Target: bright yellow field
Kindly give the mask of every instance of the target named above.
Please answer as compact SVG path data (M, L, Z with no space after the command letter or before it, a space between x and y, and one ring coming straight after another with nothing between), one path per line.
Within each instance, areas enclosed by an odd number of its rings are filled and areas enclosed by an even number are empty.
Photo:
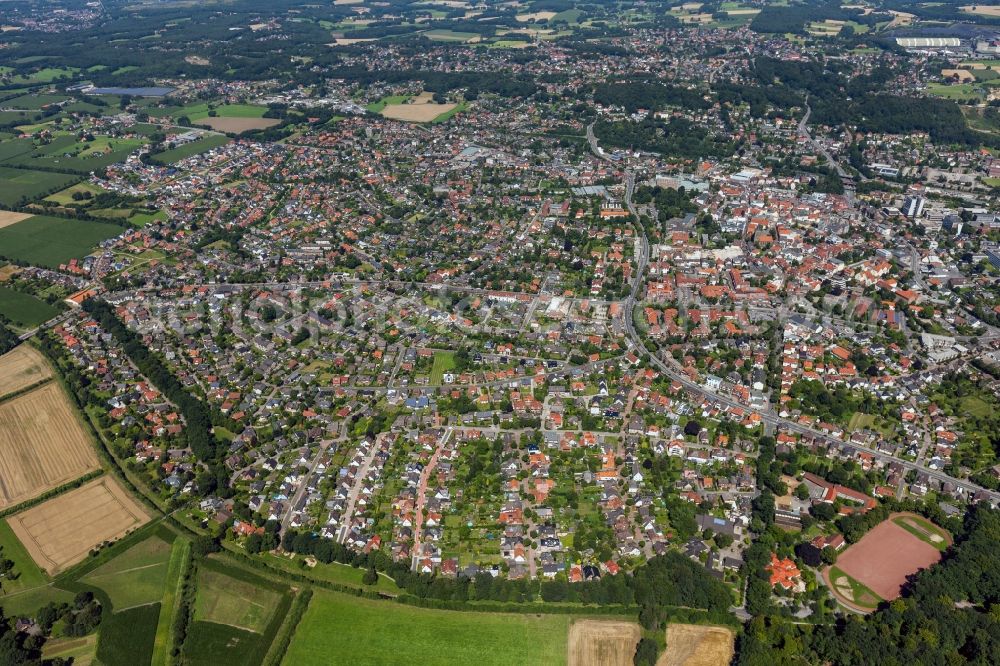
M657 662L657 666L727 666L731 662L734 652L734 634L728 629L721 627L681 624L669 624L666 633L666 649Z
M13 350L0 357L0 397L16 392L52 376L51 370L41 353L26 344L22 344Z
M99 466L90 438L83 428L76 413L58 383L52 382L0 404L0 509L15 505L77 478Z
M39 567L53 575L84 559L92 549L106 541L114 541L149 521L149 515L112 477L104 476L8 518L9 525Z

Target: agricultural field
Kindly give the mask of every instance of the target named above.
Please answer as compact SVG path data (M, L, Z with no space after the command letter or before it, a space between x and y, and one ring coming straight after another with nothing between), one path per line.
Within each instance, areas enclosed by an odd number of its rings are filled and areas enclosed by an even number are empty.
M565 664L567 660L567 643L571 617L567 615L529 615L494 613L477 613L424 609L354 597L318 589L296 630L283 662L284 666L306 666L328 664L331 654L336 654L344 663L377 665L392 664L422 664L426 666L458 664L476 664L480 666L508 666L512 664ZM331 631L331 627L351 626L351 631Z
M72 659L73 666L89 666L95 662L97 646L97 633L81 637L72 637L51 639L47 641L43 647L43 658L48 659L61 658L67 660Z
M149 664L152 656L153 643L159 615L160 603L139 606L112 614L104 619L100 627L97 646L97 657L103 666L134 666L140 664Z
M734 652L734 636L732 630L722 627L681 624L669 624L666 631L666 649L657 662L657 666L727 666L731 662Z
M90 254L100 242L123 233L123 226L86 220L65 219L41 215L36 215L17 223L0 229L0 254L6 258L44 267L55 268L75 258L80 259Z
M941 559L943 547L950 545L950 537L942 530L914 513L894 514L871 530L859 541L840 554L836 565L824 572L827 582L839 600L849 606L867 610L874 608L881 599L890 601L900 596L902 587L909 576L936 563Z
M2 594L0 598L0 606L5 605L5 597L43 586L47 583L48 579L31 558L24 546L16 537L6 520L0 520L0 545L3 559L11 560L14 564L13 570L18 575L13 579L4 578L0 579Z
M638 624L631 622L592 620L579 620L570 626L568 640L568 666L628 666L632 664L636 646L641 636L641 629Z
M58 383L52 382L0 404L0 508L10 507L75 479L100 466L89 436L82 426L78 416Z
M171 554L171 544L155 535L137 544L109 562L86 574L80 581L102 589L108 594L116 611L123 610L137 606L159 602L163 596L164 585Z
M52 377L52 371L42 354L29 345L22 344L6 354L0 356L0 397L19 391Z
M59 309L29 294L0 286L0 314L8 319L16 326L24 328L32 328L47 321L60 313Z
M92 195L96 195L105 191L101 188L86 182L81 182L45 198L45 201L63 205L77 203L72 196L77 193L88 193Z
M30 213L23 213L11 211L0 211L0 228L11 226L32 216Z
M15 515L9 519L12 529L25 546L37 564L52 576L85 558L89 551L107 541L114 541L149 521L149 517L143 508L111 477L104 476Z
M224 145L231 140L226 136L213 134L172 149L152 155L152 157L160 162L167 164L174 163L187 158L210 150Z
M93 141L81 141L73 136L58 136L48 144L40 146L29 154L23 154L9 160L6 164L21 166L26 168L39 167L82 173L98 170L125 159L128 154L147 143L144 139L114 139L104 136L96 136Z
M195 605L195 620L228 625L249 631L260 633L266 628L280 594L271 590L259 588L253 583L236 579L218 570L202 567L198 573L198 592Z
M63 189L79 180L79 176L68 174L39 171L28 169L19 169L2 166L0 170L0 205L11 207L15 207L53 192ZM4 243L0 239L0 248L4 248Z
M207 117L198 121L197 124L209 127L216 131L239 134L246 131L264 129L277 125L281 122L279 119L267 118L239 117Z
M184 647L184 658L188 663L210 666L220 663L254 666L261 661L286 616L292 597L285 587L261 578L253 574L212 559L199 563L193 619Z

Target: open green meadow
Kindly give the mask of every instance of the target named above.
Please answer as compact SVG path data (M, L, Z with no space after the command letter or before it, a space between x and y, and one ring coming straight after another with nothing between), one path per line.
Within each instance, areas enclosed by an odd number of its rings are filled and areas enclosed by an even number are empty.
M27 167L44 167L50 169L59 169L83 173L98 170L125 159L128 154L147 143L144 139L113 139L99 135L92 141L80 141L74 136L63 135L55 137L51 142L37 147L29 154L22 154L9 160L6 164Z
M183 581L182 577L187 566L191 551L191 543L189 539L182 537L177 537L173 542L164 585L164 589L155 636L152 662L154 666L164 666L169 663L169 648L172 643L173 631L173 622L177 604L182 592Z
M387 105L394 104L403 104L413 96L407 95L393 95L384 97L378 101L366 105L366 109L374 113L380 113Z
M102 241L123 233L123 228L116 225L83 220L67 219L36 215L0 230L0 253L4 258L50 268L56 268L74 258L80 259L89 254Z
M438 385L442 384L444 373L454 369L455 365L455 353L448 351L439 351L434 353L434 359L430 377L430 385Z
M121 555L84 576L81 582L103 589L108 595L115 609L119 611L137 606L160 601L163 595L171 549L171 545L159 537L153 536L134 546Z
M196 598L194 616L196 620L233 626L253 632L261 632L267 627L277 602L281 595L276 591L257 586L254 582L236 579L218 570L202 567L198 571L198 592Z
M305 567L303 557L289 558L268 553L259 556L271 566L293 573L306 575L313 579L331 582L354 587L360 589L372 589L372 586L365 586L362 581L366 570L335 562L328 564L318 563L312 568ZM373 587L376 591L394 595L404 593L388 575L379 573L378 581Z
M317 589L294 635L283 662L285 666L329 665L331 654L343 663L380 665L391 664L421 664L425 666L459 664L475 664L479 666L508 666L512 664L566 664L568 632L572 618L568 615L541 615L465 612L424 609L354 597Z
M97 639L97 633L81 637L56 638L48 640L43 647L43 659L50 659L61 658L65 660L72 659L73 666L85 666L93 663L96 657Z
M6 520L0 520L0 547L2 547L2 558L13 561L14 565L13 569L16 575L13 579L6 578L0 579L0 588L5 596L46 585L48 581L47 577L31 558L27 551L11 529ZM0 606L6 606L4 597L0 595Z
M101 188L86 182L82 182L74 185L61 191L46 197L44 201L50 202L62 205L77 203L72 196L77 193L88 193L96 195L105 191Z
M18 169L1 166L0 171L0 205L8 207L18 206L37 198L65 188L79 180L79 176L68 174L46 172L27 169Z
M74 593L49 585L13 593L0 598L0 604L6 616L13 617L24 615L30 616L43 606L51 602L56 603L71 602L75 596Z
M224 145L230 141L227 136L216 134L210 134L199 139L167 151L154 154L152 157L162 163L173 163Z
M56 316L61 310L33 296L5 287L0 286L0 314L11 320L14 324L27 328L32 328Z

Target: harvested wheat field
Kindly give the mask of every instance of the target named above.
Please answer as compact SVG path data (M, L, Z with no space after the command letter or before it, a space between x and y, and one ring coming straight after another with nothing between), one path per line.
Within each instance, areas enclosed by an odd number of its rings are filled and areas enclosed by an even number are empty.
M250 130L265 129L271 127L280 123L280 120L272 118L221 117L207 117L196 122L198 125L207 126L214 130L224 132L239 133Z
M82 486L8 518L9 525L39 567L53 575L84 559L93 548L106 541L115 540L146 523L150 518L143 508L111 477L103 476Z
M993 17L1000 17L1000 6L994 5L968 5L961 8L964 12L986 16Z
M442 104L430 103L410 103L408 104L389 104L380 112L384 117L409 122L431 122L440 115L453 109L458 105L451 103Z
M19 391L52 377L51 369L40 352L26 344L22 344L6 354L0 356L0 397Z
M569 666L627 666L632 665L636 647L641 636L639 624L619 621L581 620L572 625L569 632L568 659Z
M10 507L77 478L100 466L90 439L79 421L77 415L57 382L52 382L0 404L0 509Z
M666 633L666 650L658 659L657 666L727 666L732 660L734 653L734 637L732 631L724 627L682 624L669 624Z
M32 216L31 214L10 211L0 210L0 229L17 223Z

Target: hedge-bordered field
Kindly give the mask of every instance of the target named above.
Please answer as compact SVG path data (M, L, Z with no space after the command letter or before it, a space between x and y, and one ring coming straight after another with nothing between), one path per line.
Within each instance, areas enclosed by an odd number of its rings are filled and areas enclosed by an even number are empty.
M297 627L283 662L285 666L328 665L332 654L344 663L360 665L419 664L426 666L456 664L474 664L478 666L508 666L512 664L564 664L567 659L568 632L573 617L569 615L541 615L467 612L424 609L350 596L324 590L316 590L308 609Z
M0 255L7 259L44 267L55 268L75 258L81 259L91 253L100 242L123 233L123 226L86 220L65 219L41 215L36 215L0 230ZM0 166L0 179L5 170Z

